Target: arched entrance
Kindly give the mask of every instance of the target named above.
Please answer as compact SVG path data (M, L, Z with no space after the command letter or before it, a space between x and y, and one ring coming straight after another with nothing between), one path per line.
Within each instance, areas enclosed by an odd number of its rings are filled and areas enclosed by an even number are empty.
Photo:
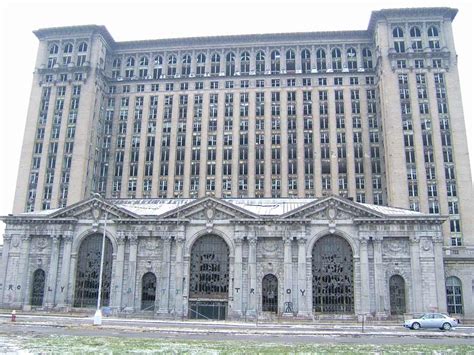
M142 276L142 287L141 306L141 310L153 311L154 310L156 295L156 278L155 274L151 272L148 272Z
M354 313L353 272L353 256L351 247L347 241L341 237L333 235L329 235L321 238L315 243L312 252L312 270L313 292L313 309L315 312L328 313Z
M405 283L403 277L399 275L392 275L389 280L390 304L390 311L391 315L402 315L406 312L405 289Z
M101 255L103 235L98 233L88 236L83 240L79 249L76 275L74 301L74 307L96 307L98 295ZM106 237L105 239L104 262L101 297L101 306L108 306L110 298L110 288L112 272L112 255L113 249L111 241Z
M43 301L45 285L45 274L44 270L40 269L37 269L33 274L32 292L31 297L31 305L34 306L41 306L43 305Z
M264 275L262 282L262 311L267 312L271 312L278 313L278 280L276 276L271 274Z
M225 241L220 237L215 235L206 235L199 238L193 245L191 250L189 288L189 314L190 318L199 319L226 319L229 289L229 248Z

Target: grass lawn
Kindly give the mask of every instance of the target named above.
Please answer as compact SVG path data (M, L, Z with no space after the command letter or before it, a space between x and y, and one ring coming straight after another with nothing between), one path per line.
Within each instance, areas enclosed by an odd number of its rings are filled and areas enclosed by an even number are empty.
M445 346L431 345L362 345L340 344L296 344L288 345L272 343L225 341L202 341L180 340L124 338L116 337L59 336L53 335L47 337L41 336L17 339L14 343L20 348L34 354L58 353L63 354L116 354L129 353L162 354L274 354L388 354L408 355L413 354L474 354L474 345Z

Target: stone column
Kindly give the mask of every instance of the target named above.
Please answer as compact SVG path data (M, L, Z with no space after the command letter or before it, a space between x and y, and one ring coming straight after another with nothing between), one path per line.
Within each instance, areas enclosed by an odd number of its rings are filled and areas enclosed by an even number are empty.
M376 311L379 316L385 314L385 308L384 283L384 274L382 254L382 237L373 237L374 257L374 277L375 293L375 297Z
M291 296L292 288L292 236L286 235L283 240L284 242L284 284L283 307L283 315L290 316L294 315L290 312L287 312L289 307L286 306L288 302L292 303L292 294ZM294 311L294 308L290 309Z
M125 235L123 232L119 232L116 237L117 244L117 248L116 257L114 268L115 268L113 284L112 287L113 291L113 295L111 305L113 307L120 311L122 305L123 283L124 264L125 248Z
M159 307L158 314L169 314L169 302L170 280L170 273L171 241L171 237L167 235L161 237L163 244L163 253L161 267L161 273L160 282L158 286L160 287Z
M233 300L233 314L237 316L242 316L242 243L243 241L241 236L237 236L234 240L235 249L234 258L234 277Z
M366 314L370 312L370 290L369 277L368 256L367 245L368 241L368 237L362 236L359 239L359 246L360 268L360 283L361 281L360 290L361 299L360 302L360 314Z
M51 256L48 274L47 273L46 292L45 299L44 303L45 307L50 308L54 307L55 303L56 286L57 282L58 263L59 259L60 237L59 235L52 235L51 238L52 241L51 246Z
M175 266L176 270L175 273L175 287L176 291L175 298L175 312L179 315L183 316L184 314L183 300L184 286L184 257L183 252L185 239L186 238L182 235L175 237L176 247L176 261Z
M248 302L248 306L247 315L252 316L256 315L257 307L257 272L256 253L257 237L252 237L248 239L249 246L248 267L249 289Z
M20 281L20 289L15 296L15 302L16 306L25 306L30 304L27 283L28 285L29 267L29 255L31 238L27 231L27 234L23 234L22 238L20 255L19 264L19 269L18 269Z
M421 275L420 261L420 257L419 242L420 240L418 236L410 236L410 258L411 264L412 286L412 313L422 312L423 308L423 299L421 284L422 280Z
M309 294L306 282L306 270L307 266L306 261L306 239L303 235L298 238L298 301L298 316L308 316L309 312L307 304L307 298Z
M57 291L57 308L63 308L72 305L67 302L68 298L69 286L69 277L71 261L71 252L73 236L73 232L67 231L63 233L62 237L63 241L63 252L61 268L59 289Z
M129 261L128 280L127 297L127 301L125 306L125 310L130 312L134 312L135 308L135 299L136 277L137 253L138 236L134 235L128 235L129 245Z
M4 298L7 280L8 265L9 257L9 253L12 236L11 234L3 234L3 244L2 257L0 267L0 305L3 305L3 307L6 307L5 300Z
M442 234L438 236L433 238L434 257L435 269L436 288L437 296L437 306L439 312L447 312L447 307L446 286L444 270L443 255L443 239Z

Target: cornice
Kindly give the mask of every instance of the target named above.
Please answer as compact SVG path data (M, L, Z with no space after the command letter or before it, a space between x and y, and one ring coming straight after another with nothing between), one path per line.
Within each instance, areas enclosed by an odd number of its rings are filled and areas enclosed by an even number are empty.
M436 17L446 19L453 21L458 11L457 9L445 7L423 7L421 8L404 8L384 9L372 12L369 22L368 29L369 33L370 32L374 31L376 23L379 21L386 21L392 18L398 20L402 19L405 21L410 20L416 18L432 19Z

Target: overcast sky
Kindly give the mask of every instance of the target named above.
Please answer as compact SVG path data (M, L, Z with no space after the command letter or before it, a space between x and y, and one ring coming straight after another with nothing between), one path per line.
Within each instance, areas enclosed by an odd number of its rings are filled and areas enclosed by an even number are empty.
M439 6L455 7L459 9L453 25L461 83L468 137L474 137L474 128L472 103L473 96L473 9L472 0L430 1L415 0L347 2L337 1L266 1L256 0L195 2L187 1L141 1L127 3L115 1L85 0L80 3L71 1L51 2L31 2L3 0L0 6L0 143L0 215L11 214L19 160L38 42L32 31L41 28L90 24L105 25L116 41L155 39L165 38L259 33L352 30L366 30L371 11L386 8ZM470 138L471 166L473 161L474 138ZM0 221L0 245L4 226Z

